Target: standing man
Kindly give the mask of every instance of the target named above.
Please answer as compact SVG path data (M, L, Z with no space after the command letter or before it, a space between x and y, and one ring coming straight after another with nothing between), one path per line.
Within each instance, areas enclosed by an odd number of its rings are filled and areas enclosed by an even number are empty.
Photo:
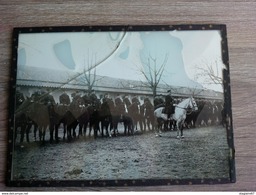
M171 95L171 90L169 90L168 89L167 94L165 98L165 113L167 114L167 118L170 119L171 114L175 113L174 112L173 105L173 99Z

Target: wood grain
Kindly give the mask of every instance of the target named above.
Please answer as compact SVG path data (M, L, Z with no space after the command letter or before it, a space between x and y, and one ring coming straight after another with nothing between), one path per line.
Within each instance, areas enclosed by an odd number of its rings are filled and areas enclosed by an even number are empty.
M78 1L47 0L42 3L38 0L28 0L20 1L0 0L0 91L1 95L0 102L0 129L1 133L0 140L0 190L13 190L38 191L49 190L53 191L66 190L71 190L134 191L203 191L256 191L256 146L255 142L256 110L256 79L255 75L256 69L256 2L243 0L230 1L203 1L199 0L189 1L181 0L177 1L161 0L125 0L108 0L102 1L98 0ZM5 186L5 175L7 146L8 100L8 92L10 73L12 34L12 27L38 26L99 25L125 25L129 24L134 25L157 24L205 24L207 23L219 23L227 25L228 38L230 62L231 84L233 111L233 119L236 154L236 162L237 182L233 184L213 185L162 186L142 187L88 188L10 188Z

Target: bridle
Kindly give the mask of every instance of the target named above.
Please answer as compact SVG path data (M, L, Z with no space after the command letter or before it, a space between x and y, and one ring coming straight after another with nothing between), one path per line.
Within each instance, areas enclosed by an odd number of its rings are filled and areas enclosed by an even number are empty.
M190 103L191 101L192 107L190 112L188 112L189 108L187 106L187 108L176 106L175 107L186 110L187 113L185 114L190 115L193 111L197 110L195 109L196 105L195 107L193 100L192 101L192 97L190 97L189 100Z
M196 109L195 109L197 106L194 105L194 103L196 103L194 99L192 99L192 97L190 97L190 100L192 105L191 111L189 113L187 113L187 115L190 115L192 112L196 111ZM193 101L194 100L194 101ZM187 110L188 110L188 109Z

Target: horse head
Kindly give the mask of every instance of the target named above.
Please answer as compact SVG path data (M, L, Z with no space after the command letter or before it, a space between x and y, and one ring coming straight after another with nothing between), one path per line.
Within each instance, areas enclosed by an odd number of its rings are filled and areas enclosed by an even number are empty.
M197 111L198 109L198 107L194 98L192 96L188 99L191 100L189 102L189 106L192 110L193 111Z

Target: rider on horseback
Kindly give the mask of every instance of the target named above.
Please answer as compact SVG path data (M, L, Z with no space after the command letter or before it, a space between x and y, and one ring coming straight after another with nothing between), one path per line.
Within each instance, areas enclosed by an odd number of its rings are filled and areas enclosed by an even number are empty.
M173 103L173 99L171 95L171 90L168 90L167 93L168 93L165 98L165 113L167 114L167 118L170 119L171 114L173 114L175 110L174 109Z

